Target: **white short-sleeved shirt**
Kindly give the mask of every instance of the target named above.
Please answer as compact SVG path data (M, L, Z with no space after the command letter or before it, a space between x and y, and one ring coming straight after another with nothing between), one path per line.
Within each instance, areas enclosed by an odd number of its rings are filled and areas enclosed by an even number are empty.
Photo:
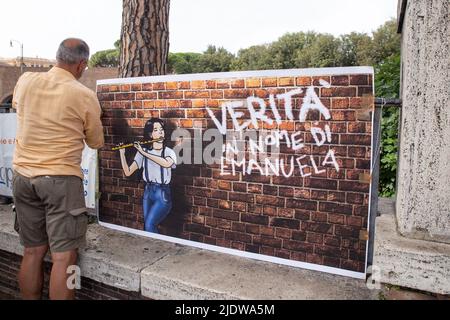
M170 168L163 168L164 182L161 181L161 166L153 161L145 157L138 151L134 159L140 169L143 168L143 180L148 183L152 182L160 184L169 184L171 181L171 170L176 168L177 159L174 151L166 146L165 150L164 159L169 157L174 161L174 165ZM160 150L151 150L144 148L142 149L147 153L161 157L162 153L162 149Z

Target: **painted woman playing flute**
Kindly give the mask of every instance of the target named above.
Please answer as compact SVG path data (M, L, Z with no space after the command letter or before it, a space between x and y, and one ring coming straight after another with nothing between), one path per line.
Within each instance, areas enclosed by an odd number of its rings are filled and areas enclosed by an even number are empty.
M144 148L140 143L135 143L134 146L137 150L133 163L129 167L125 155L125 148L119 148L122 167L125 175L128 177L138 170L143 168L143 179L146 184L143 199L144 225L144 230L148 232L159 233L158 226L169 214L172 207L172 198L170 185L172 169L176 168L176 156L173 150L165 146L164 139L165 139L164 122L160 119L156 118L152 118L145 123L144 132L144 140L154 141Z

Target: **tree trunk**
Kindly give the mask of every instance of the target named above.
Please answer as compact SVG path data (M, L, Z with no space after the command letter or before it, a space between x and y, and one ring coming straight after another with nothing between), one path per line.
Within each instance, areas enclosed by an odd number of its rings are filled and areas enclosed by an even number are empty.
M167 64L169 49L169 20L170 0L123 0L123 17L121 37L121 48L119 72L119 77L132 77L158 75L163 75L167 73Z

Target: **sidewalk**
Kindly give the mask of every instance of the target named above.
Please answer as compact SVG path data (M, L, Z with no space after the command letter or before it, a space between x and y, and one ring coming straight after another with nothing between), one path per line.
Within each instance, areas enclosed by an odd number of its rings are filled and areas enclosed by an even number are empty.
M245 299L266 300L279 299L293 300L300 299L336 299L369 300L378 299L380 290L368 290L364 281L264 262L188 247L111 230L95 224L89 226L87 237L88 246L80 252L80 264L83 277L133 294L152 299ZM13 228L13 218L11 205L2 205L0 209L0 250L18 255L23 254L18 237Z

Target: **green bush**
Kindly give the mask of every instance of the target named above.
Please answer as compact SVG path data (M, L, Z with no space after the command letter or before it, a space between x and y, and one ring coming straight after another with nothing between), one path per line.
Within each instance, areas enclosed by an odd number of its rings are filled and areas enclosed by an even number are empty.
M392 107L384 107L381 127L380 184L379 192L380 196L387 197L391 197L395 195L396 185L397 160L398 148L399 120L400 112L398 108ZM394 98L399 98L400 78L400 54L394 54L375 67L376 74L375 81L376 93L377 97Z

